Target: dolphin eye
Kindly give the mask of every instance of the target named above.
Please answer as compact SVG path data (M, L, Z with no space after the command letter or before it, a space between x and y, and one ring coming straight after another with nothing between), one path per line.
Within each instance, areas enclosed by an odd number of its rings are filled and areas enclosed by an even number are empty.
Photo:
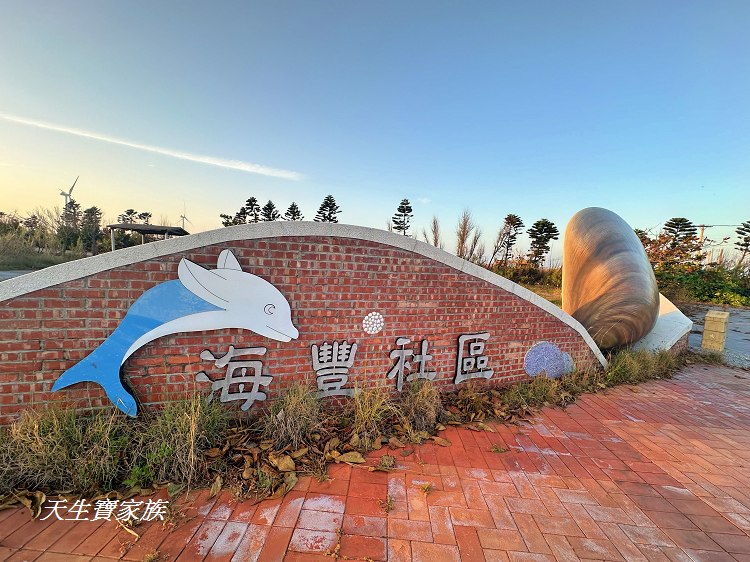
M272 304L267 304L264 308L264 312L268 315L273 315L276 307Z

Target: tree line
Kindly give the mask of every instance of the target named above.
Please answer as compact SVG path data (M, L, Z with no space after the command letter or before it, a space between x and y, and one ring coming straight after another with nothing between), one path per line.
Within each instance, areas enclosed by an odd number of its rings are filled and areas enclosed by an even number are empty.
M750 272L744 264L750 252L750 221L744 222L735 230L737 257L730 261L724 254L723 245L729 241L729 237L717 242L698 234L699 227L685 217L672 217L658 233L635 229L655 272L660 287L664 293L678 300L692 299L750 306ZM510 212L503 218L489 251L485 246L481 230L475 222L469 210L464 210L455 227L456 255L522 283L547 283L558 285L561 278L559 268L543 268L553 241L558 240L560 232L553 222L545 218L538 219L528 229L519 215ZM25 218L0 212L0 262L5 263L9 254L25 254L65 256L69 259L110 251L110 232L102 224L102 210L96 206L85 208L71 198L61 211L38 209ZM271 200L261 207L256 197L251 197L233 214L220 214L223 226L284 220L301 221L305 218L296 202L291 202L283 215ZM412 235L413 208L408 198L402 198L385 228L408 237ZM332 195L326 195L312 220L337 223L341 209ZM445 247L443 230L437 217L433 216L427 228L423 228L420 234L424 241L442 249ZM117 216L118 223L149 224L153 215L148 211L138 211L131 208ZM117 229L115 233L116 247L127 247L150 241L148 235L143 237ZM518 250L518 238L525 232L531 241L527 252Z
M716 241L698 234L698 227L685 217L674 217L667 221L659 232L653 233L639 229L635 229L653 269L661 292L672 300L712 302L737 306L750 306L750 269L744 263L750 251L750 221L745 221L736 228L734 246L738 253L736 258L730 259L725 254L723 247L731 237Z
M20 252L24 249L39 254L45 253L62 255L69 254L73 258L93 255L111 250L111 241L109 229L102 224L103 212L97 205L83 209L77 201L71 198L62 209L37 209L26 218L0 211L0 236L5 238L2 248L6 254L11 246L14 252ZM116 217L119 223L140 224L149 224L152 217L151 212L128 209ZM116 248L128 247L150 241L149 236L142 237L122 230L115 230Z
M278 220L295 221L303 221L304 217L296 202L292 202L282 217L274 203L270 199L262 208L255 197L249 197L241 208L232 215L226 214L220 214L222 225L226 227L243 224L265 222L270 222ZM341 211L332 195L327 195L321 204L313 220L317 222L338 222L337 216Z
M481 231L474 223L470 213L467 209L460 218L456 231L458 256L481 265L499 267L506 271L515 245L524 225L520 217L514 214L507 215L496 237L492 253L486 257L484 245L481 241ZM280 220L299 221L305 219L296 203L292 202L282 217L275 205L270 199L262 208L256 197L251 197L233 214L219 214L224 227L250 223L269 222ZM530 249L527 257L528 263L535 267L540 267L551 248L550 242L559 238L559 231L553 222L544 218L536 221L526 232L531 240ZM388 230L408 236L413 216L413 207L408 199L404 197L398 205L394 214L385 226ZM337 216L341 211L333 196L328 194L321 204L313 220L317 222L338 222ZM441 248L445 247L440 238L440 226L437 218L433 216L430 235L423 229L423 237L425 241Z

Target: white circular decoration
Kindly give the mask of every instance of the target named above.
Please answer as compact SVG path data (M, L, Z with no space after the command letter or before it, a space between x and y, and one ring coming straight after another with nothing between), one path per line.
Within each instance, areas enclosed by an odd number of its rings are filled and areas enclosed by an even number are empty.
M371 335L379 332L383 329L384 325L384 317L378 312L372 312L367 314L363 320L362 325L363 329L366 333Z

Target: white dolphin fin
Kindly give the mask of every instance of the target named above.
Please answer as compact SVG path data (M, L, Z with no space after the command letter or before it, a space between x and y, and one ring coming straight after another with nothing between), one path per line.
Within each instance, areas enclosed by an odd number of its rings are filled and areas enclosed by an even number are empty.
M242 269L237 259L231 250L225 249L220 254L217 261L217 268L222 269L231 269L235 270L242 271Z
M219 270L210 271L193 262L183 258L178 265L178 276L181 283L191 292L202 299L216 306L226 309L230 299L222 297L232 288L228 286L227 279L217 272Z

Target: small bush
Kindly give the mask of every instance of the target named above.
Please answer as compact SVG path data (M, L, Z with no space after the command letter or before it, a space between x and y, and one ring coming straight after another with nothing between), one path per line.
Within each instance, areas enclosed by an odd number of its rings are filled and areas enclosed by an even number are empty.
M373 444L373 440L383 432L385 424L390 421L393 416L397 414L397 409L389 395L389 390L383 387L357 389L353 398L347 403L348 413L352 421L352 433L357 435L364 449L370 449Z
M263 437L267 439L273 439L277 450L287 446L297 449L306 441L310 434L321 425L322 419L320 403L315 390L305 384L294 384L287 393L274 402L269 412L264 415L261 420Z
M408 384L406 391L402 396L398 406L404 420L404 425L408 425L414 432L423 432L434 433L435 427L443 413L442 399L439 391L430 381L419 379Z

